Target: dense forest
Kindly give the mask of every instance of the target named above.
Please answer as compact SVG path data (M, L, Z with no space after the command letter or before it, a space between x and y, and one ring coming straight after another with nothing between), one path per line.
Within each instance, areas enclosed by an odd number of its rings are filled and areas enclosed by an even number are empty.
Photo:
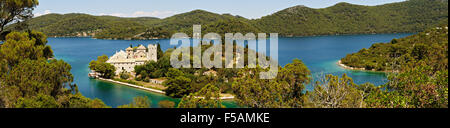
M342 59L342 63L350 66L364 68L368 70L389 71L389 82L381 87L382 90L376 90L368 89L372 91L365 90L370 94L367 95L366 104L371 107L397 107L418 108L441 107L448 108L448 25L442 25L408 37L400 39L395 39L388 43L380 43L374 44L370 49L363 49L357 53L351 54Z
M342 59L342 63L348 66L358 68L363 68L367 70L386 71L398 71L403 69L409 67L413 66L419 62L423 62L427 65L431 66L437 70L447 68L448 64L448 26L444 25L420 33L415 35L400 39L394 39L388 43L378 43L374 44L368 49L363 49L356 53L350 54Z
M303 6L297 6L289 8L268 16L263 17L252 22L265 32L278 32L280 35L289 36L321 35L340 34L383 33L417 32L422 31L432 26L436 26L441 23L448 21L448 1L436 0L410 0L404 2L394 3L376 6L365 6L346 3L340 3L331 7L319 9L314 9Z
M278 33L282 36L300 36L319 35L342 34L383 33L418 32L426 30L425 29L448 21L448 0L410 0L404 2L394 3L376 6L369 6L355 5L347 3L340 3L327 8L315 9L302 6L297 6L285 9L270 15L257 19L247 19L240 16L235 16L228 14L218 14L209 12L202 10L196 10L189 12L176 15L163 19L149 17L133 18L124 18L109 16L95 16L84 14L50 14L33 18L26 22L31 29L41 31L50 36L90 36L101 39L140 39L169 38L175 32L192 32L192 25L197 24L208 26L209 32L230 32L224 30L222 26L232 26L239 22L240 27L234 27L233 32L248 32L245 30L253 30L250 32L262 32L269 33L274 32ZM12 29L19 25L11 25L7 28Z

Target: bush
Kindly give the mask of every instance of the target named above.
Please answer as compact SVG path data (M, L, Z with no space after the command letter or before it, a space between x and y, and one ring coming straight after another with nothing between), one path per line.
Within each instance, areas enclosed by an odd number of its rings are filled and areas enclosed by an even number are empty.
M166 100L162 101L157 104L162 108L175 108L175 102Z
M142 81L146 82L150 82L150 78L147 77Z
M120 77L121 79L128 80L130 78L130 74L124 71L125 72L120 73Z

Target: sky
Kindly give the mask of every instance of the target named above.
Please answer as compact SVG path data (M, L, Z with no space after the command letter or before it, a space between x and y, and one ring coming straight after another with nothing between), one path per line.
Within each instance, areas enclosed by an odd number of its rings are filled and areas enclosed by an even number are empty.
M70 13L85 13L93 15L109 15L123 17L153 17L164 18L198 9L204 10L221 14L228 13L234 15L239 15L251 19L256 19L264 16L269 15L281 10L298 5L302 5L313 8L323 8L331 6L337 3L344 2L361 5L370 5L370 6L396 2L400 2L405 0L39 0L39 5L34 12L35 16L46 15L44 14L55 13L63 14Z

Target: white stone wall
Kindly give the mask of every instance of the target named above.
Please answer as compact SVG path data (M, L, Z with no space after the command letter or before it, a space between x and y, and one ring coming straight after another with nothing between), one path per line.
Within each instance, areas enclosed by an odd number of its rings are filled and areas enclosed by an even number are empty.
M117 75L124 71L129 72L134 72L134 68L136 65L136 63L134 62L116 62L114 63L110 63L113 64L116 68L116 73Z

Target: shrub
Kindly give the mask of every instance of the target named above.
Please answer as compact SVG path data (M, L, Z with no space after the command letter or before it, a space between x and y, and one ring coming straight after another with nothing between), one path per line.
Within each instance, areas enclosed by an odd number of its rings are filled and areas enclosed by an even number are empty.
M128 80L130 78L130 74L124 71L125 72L120 73L120 77L121 79Z
M158 103L158 105L162 108L174 108L175 106L175 102L166 100L164 100Z

